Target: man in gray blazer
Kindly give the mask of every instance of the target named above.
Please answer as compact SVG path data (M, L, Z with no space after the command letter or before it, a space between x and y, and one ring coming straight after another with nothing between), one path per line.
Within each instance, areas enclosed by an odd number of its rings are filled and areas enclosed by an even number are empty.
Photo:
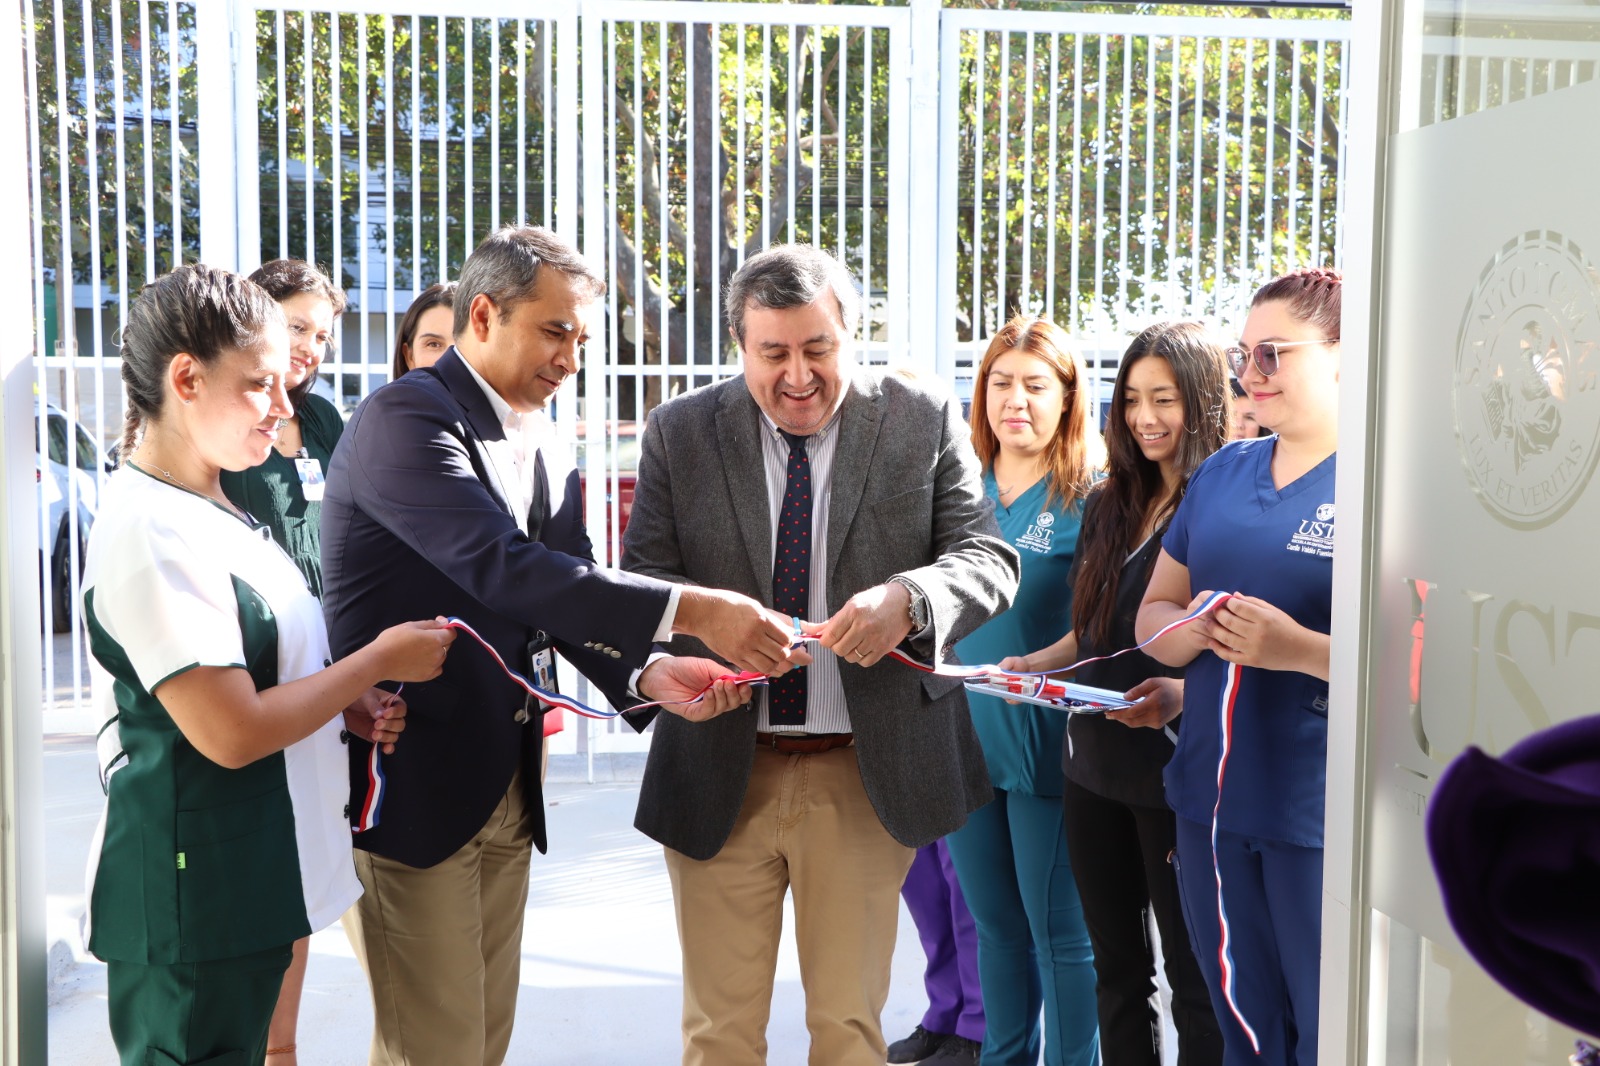
M942 659L956 641L1010 605L1018 579L1018 556L998 534L958 403L899 377L857 366L851 349L858 301L844 265L814 248L777 246L749 259L728 286L728 317L744 374L660 405L648 423L622 564L638 574L735 590L802 620L815 661L778 679L749 706L698 723L671 714L657 720L635 826L665 846L684 956L684 1066L762 1064L785 892L792 891L813 1061L839 1066L881 1066L887 1052L880 1025L898 919L898 893L916 848L950 832L993 796L960 681L920 673L883 656L902 645L921 660ZM680 654L707 654L689 639L673 644Z

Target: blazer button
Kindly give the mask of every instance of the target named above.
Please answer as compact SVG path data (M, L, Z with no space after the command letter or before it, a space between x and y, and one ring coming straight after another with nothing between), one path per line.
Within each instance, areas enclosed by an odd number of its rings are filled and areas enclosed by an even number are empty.
M341 744L348 745L351 735L347 730L341 729L339 735L339 740Z

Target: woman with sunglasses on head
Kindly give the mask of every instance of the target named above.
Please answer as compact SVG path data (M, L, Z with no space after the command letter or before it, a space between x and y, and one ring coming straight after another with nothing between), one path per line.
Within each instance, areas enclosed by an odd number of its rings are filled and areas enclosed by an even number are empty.
M292 413L280 422L277 438L264 463L247 469L221 471L221 486L229 501L261 520L300 569L313 596L321 596L320 513L325 474L343 430L343 419L333 404L313 393L319 367L331 347L333 323L345 307L345 295L318 268L301 260L279 259L262 264L249 278L277 302L287 321L291 359L284 383ZM297 1016L307 963L308 942L297 942L272 1027L270 1050L276 1066L297 1066ZM392 743L403 724L386 705L384 694L373 690L351 716L350 729L365 739Z
M1190 946L1169 856L1175 844L1175 817L1163 798L1162 772L1173 751L1183 691L1182 672L1136 652L1079 667L1074 681L1127 694L1135 706L1103 714L1070 714L1063 753L1065 833L1094 954L1103 1066L1160 1066L1162 1029L1154 995L1155 957L1146 926L1153 913L1160 934L1181 1066L1212 1066L1222 1060L1222 1041L1206 987ZM1227 424L1227 373L1222 351L1199 322L1168 322L1149 326L1134 339L1121 360L1106 426L1108 473L1086 500L1073 570L1072 631L1049 648L1000 661L1005 670L1044 672L1134 646L1135 618L1167 527L1194 471L1224 443Z
M1066 718L1059 710L1007 703L991 695L969 694L971 712L994 788L994 798L945 839L977 930L979 975L985 1019L981 1061L986 1066L1036 1066L1043 1048L1046 1066L1092 1066L1099 1059L1092 955L1063 828L1060 757ZM970 429L1000 530L1021 556L1021 579L1013 606L956 644L963 662L983 664L1069 628L1071 600L1067 578L1077 544L1083 498L1093 482L1098 438L1089 425L1084 366L1064 330L1047 320L1019 315L996 333L977 369Z
M1256 292L1238 347L1228 349L1229 362L1272 436L1233 442L1197 469L1168 529L1138 616L1137 633L1142 640L1199 608L1213 592L1234 594L1202 620L1169 632L1150 646L1149 655L1170 666L1186 667L1181 738L1165 772L1166 795L1178 818L1176 864L1192 944L1209 986L1230 1066L1304 1066L1316 1062L1324 806L1342 277L1337 271L1309 269L1279 277ZM1218 952L1224 950L1231 961L1226 975Z
M359 895L347 816L350 768L339 738L341 712L382 681L425 681L438 675L454 633L438 620L397 625L335 664L331 662L321 608L295 564L259 523L222 495L221 476L265 461L292 409L285 387L293 358L283 312L259 286L227 272L194 264L151 282L132 306L123 336L122 373L129 404L121 451L124 463L107 484L84 570L84 605L92 653L111 679L116 717L101 734L108 758L107 801L90 862L88 950L106 962L111 1031L123 1066L157 1063L262 1063L273 1046L267 1037L294 942L337 919Z

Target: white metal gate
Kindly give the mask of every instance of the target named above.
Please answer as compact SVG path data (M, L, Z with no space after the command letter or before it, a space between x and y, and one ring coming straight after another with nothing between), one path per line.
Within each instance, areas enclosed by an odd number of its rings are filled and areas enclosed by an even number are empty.
M1052 317L1075 336L1105 385L1128 338L1153 319L1235 316L1259 284L1297 265L1338 265L1348 23L1343 19L1208 18L959 10L942 12L940 52L939 373L962 381L1000 323L1019 311Z
M123 412L115 338L137 287L177 264L198 259L243 270L284 254L324 265L351 296L327 375L346 408L386 380L396 320L423 286L455 275L469 249L495 226L524 218L572 235L612 281L605 320L576 389L557 403L557 422L586 442L587 514L599 553L616 559L643 419L660 399L737 371L722 322L721 286L746 255L773 240L807 240L838 252L861 279L866 311L858 339L868 360L930 370L958 385L1004 316L1021 308L1057 317L1106 371L1135 322L1158 315L1227 315L1259 280L1296 263L1337 260L1348 23L1338 18L1162 18L940 8L936 0L899 7L623 0L468 0L463 5L421 0L23 0L34 172L35 320L39 425L41 580L64 607L57 656L45 656L46 692L62 729L90 723L80 675L87 656L73 592L105 460Z

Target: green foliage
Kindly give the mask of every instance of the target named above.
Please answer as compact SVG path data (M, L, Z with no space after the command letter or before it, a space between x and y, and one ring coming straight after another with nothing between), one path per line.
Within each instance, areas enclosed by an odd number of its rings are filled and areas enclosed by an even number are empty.
M257 18L262 258L291 255L315 259L339 273L346 286L384 288L392 262L394 284L403 290L455 276L470 249L497 225L519 219L546 222L553 174L547 145L553 116L543 106L550 49L546 22L529 20L260 12ZM366 278L362 278L362 234L366 235Z
M1332 263L1338 245L1337 183L1342 135L1343 44L1162 36L967 32L961 51L958 266L962 339L976 342L1016 312L1050 315L1071 329L1117 330L1154 315L1202 315L1293 264Z
M199 256L193 3L148 3L143 21L137 0L94 3L85 24L82 4L26 0L22 16L38 141L29 145L37 180L32 207L41 242L35 253L48 279L93 284L97 277L112 301L175 266Z

